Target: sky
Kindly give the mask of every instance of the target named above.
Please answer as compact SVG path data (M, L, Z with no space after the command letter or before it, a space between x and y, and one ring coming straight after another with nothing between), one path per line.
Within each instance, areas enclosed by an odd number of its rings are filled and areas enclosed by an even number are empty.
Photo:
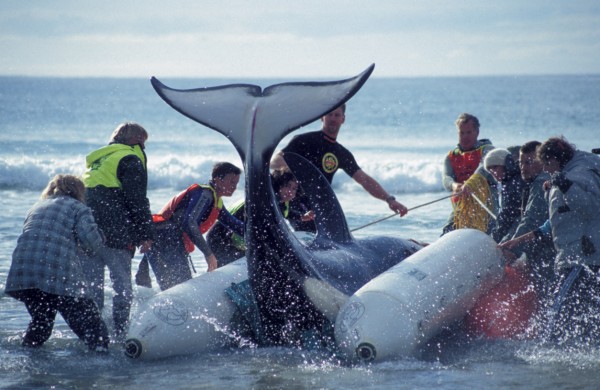
M373 76L383 77L458 76L553 74L600 74L600 0L455 0L343 0L220 0L216 1L150 0L74 0L0 0L0 75L80 77L150 77L233 78L323 78L355 75L372 63L377 64Z

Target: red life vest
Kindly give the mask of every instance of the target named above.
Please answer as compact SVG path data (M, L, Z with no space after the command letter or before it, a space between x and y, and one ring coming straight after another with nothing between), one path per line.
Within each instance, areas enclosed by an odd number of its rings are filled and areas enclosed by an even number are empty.
M456 182L463 183L475 172L481 161L483 153L483 148L487 145L483 145L478 148L470 151L464 152L457 148L449 153L449 159L455 175Z
M222 199L217 196L215 189L210 186L204 185L192 184L191 186L174 197L163 207L159 213L153 215L153 222L156 223L164 222L169 220L177 209L179 205L186 197L189 193L200 188L210 190L213 195L213 207L208 217L200 223L199 227L202 234L206 233L214 224L218 219L218 217L223 205ZM184 232L182 236L186 250L189 254L194 251L195 245L186 233Z
M449 158L455 177L455 181L459 183L464 183L477 169L481 161L483 153L483 148L488 145L483 145L475 149L464 152L457 148L449 152ZM453 197L451 202L455 203L458 201L459 197Z

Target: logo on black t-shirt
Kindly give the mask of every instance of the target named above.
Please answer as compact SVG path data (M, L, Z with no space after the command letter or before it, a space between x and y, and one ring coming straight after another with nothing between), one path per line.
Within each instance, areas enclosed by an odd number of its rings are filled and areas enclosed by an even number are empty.
M335 172L338 168L339 163L337 158L334 154L329 152L324 155L322 161L322 165L323 169L326 173L330 173Z

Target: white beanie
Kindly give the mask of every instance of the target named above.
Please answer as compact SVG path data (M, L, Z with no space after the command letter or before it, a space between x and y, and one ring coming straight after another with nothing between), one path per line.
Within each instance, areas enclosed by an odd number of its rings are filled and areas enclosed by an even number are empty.
M504 149L497 148L492 150L486 154L484 162L484 168L488 171L490 167L497 166L506 166L506 157L512 154L508 150Z

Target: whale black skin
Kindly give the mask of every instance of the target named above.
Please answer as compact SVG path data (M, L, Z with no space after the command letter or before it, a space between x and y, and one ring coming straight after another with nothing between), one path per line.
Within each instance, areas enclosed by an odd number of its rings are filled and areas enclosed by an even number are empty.
M374 69L373 64L359 75L345 80L326 82L303 82L276 84L263 89L257 85L234 84L215 87L181 90L169 88L153 77L151 83L158 94L172 107L184 115L226 136L238 151L244 165L245 179L246 218L245 235L249 281L255 297L267 343L276 345L293 343L298 332L305 329L320 329L326 320L324 315L310 302L302 288L302 282L307 278L315 278L326 282L339 291L349 296L374 277L396 264L422 247L412 241L389 237L375 237L357 240L351 234L341 207L327 180L307 161L298 155L286 154L286 162L303 186L316 213L317 234L313 242L308 246L297 239L281 214L271 185L269 164L276 147L283 137L302 126L312 122L349 100L364 84Z

